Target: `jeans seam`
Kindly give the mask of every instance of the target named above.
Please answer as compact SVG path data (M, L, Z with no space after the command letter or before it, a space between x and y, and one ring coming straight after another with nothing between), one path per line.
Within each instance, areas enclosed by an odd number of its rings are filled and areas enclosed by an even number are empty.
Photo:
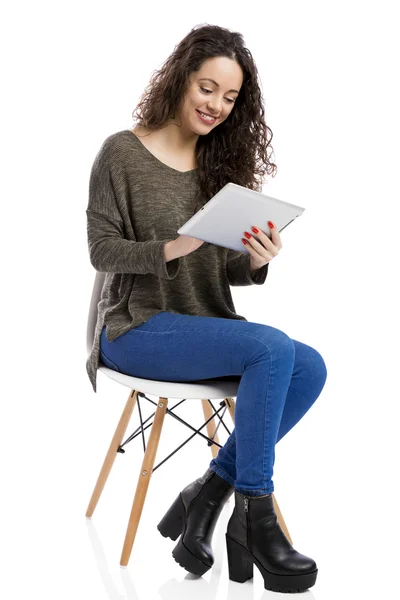
M266 448L266 440L268 439L269 427L270 423L268 405L269 394L271 386L272 374L271 376L273 362L272 358L272 354L269 350L270 364L267 392L266 395L266 401L264 405L265 409L264 416L264 425L263 432L264 430L263 447L263 463L264 485L264 489L266 489L265 462Z
M114 361L109 358L101 348L100 351L100 357L101 359L101 354L103 354L107 360L111 363L118 372L120 372L120 370L118 366L114 363Z
M258 488L250 490L246 490L243 488L237 488L235 484L235 489L240 493L244 495L249 495L247 496L255 495L254 492L263 492L261 493L266 494L273 493L275 489L272 489L272 485L270 489L266 487L262 488Z
M174 320L167 329L163 332L160 333L165 333L170 331L171 328L175 323L179 317L179 315L176 315L175 319ZM150 333L152 333L151 331Z
M270 352L269 346L261 340L254 336L248 334L232 332L227 334L230 335L244 337L248 337L254 339L268 349L268 352ZM151 334L162 335L166 333L171 333L171 328L175 322L175 320L168 328L167 330L161 332L145 331L138 331L138 333L147 334ZM186 329L183 331L177 331L175 332L184 334L188 333L200 333L197 329L194 330ZM209 334L216 333L214 329L208 330L204 329L200 332ZM251 359L254 356L252 355Z
M224 445L219 451L217 457L214 458L215 464L217 464L217 466L221 466L215 461L217 461L218 455L220 455L222 459L226 454L229 449L236 441L236 439L233 439L226 447ZM236 436L234 437L236 438Z

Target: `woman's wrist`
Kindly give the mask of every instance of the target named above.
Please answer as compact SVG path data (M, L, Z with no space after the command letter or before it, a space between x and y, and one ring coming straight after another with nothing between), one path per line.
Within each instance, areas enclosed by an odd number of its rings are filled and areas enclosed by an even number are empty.
M168 262L177 258L180 256L177 251L175 243L174 244L175 240L169 240L164 247L164 253L165 261Z

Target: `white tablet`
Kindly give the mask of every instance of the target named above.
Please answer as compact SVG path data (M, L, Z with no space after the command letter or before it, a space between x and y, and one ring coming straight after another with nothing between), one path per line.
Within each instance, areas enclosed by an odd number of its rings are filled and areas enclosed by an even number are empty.
M240 239L244 237L244 231L247 231L256 238L258 236L250 229L253 225L260 228L271 240L271 231L267 224L268 220L272 221L280 232L304 212L305 208L268 196L264 194L233 183L228 183L214 196L177 231L178 234L187 235L207 242L234 250L250 253Z

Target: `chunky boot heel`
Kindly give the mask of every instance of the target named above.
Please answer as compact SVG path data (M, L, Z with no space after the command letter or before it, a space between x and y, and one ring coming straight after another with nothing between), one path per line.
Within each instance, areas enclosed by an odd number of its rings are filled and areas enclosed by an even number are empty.
M242 583L248 580L251 576L255 565L263 577L265 589L277 592L292 593L301 592L313 586L316 581L318 571L315 560L296 551L287 539L278 522L274 507L272 494L261 496L247 496L235 491L235 507L228 524L226 535L228 556L229 578L234 581Z
M188 485L183 489L160 522L157 527L162 535L175 540L182 535L172 554L177 563L189 572L200 576L213 566L214 559L211 542L216 523L224 505L235 489L209 467L204 475Z
M181 535L185 528L186 518L185 507L180 493L165 515L161 520L157 526L157 528L164 537L168 537L174 541Z
M245 548L230 538L226 535L226 539L228 562L229 579L236 582L243 583L248 580L253 578L253 563L251 556Z

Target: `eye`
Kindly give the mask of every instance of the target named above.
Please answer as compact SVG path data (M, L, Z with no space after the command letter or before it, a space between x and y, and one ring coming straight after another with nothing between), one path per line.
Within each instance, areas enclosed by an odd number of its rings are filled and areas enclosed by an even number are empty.
M206 92L212 93L212 91L204 88L200 87L200 90L203 92L208 93ZM227 98L229 99L227 99L229 103L234 103L234 101L235 100Z

